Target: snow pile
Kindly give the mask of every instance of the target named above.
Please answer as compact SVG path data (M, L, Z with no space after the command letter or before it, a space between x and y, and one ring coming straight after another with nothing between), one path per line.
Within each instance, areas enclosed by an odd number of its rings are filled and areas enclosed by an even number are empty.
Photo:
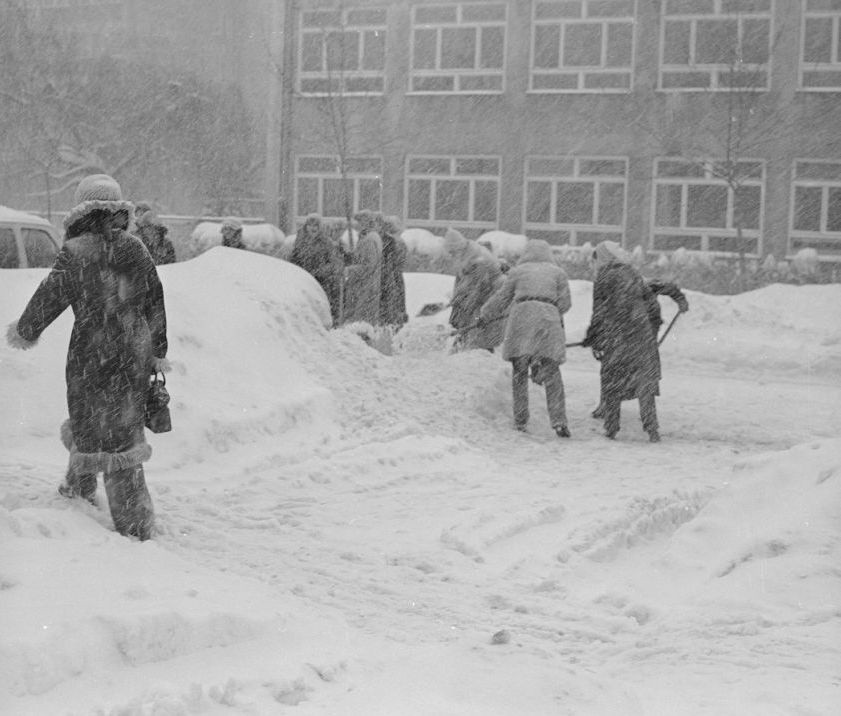
M407 228L401 233L401 237L405 243L409 252L413 252L422 255L431 259L436 259L441 257L443 252L443 237L435 235L431 232L425 229L419 228Z
M504 259L512 264L516 263L524 250L528 238L524 235L519 235L497 230L483 233L477 240L479 244L485 246L494 256Z

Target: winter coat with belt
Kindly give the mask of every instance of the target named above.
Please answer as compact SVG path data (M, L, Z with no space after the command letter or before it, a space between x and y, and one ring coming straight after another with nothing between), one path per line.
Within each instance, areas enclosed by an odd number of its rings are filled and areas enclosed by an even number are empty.
M70 232L50 272L38 287L17 323L17 334L26 341L35 342L41 334L69 305L75 316L66 362L67 399L73 443L71 466L80 473L109 472L140 464L151 456L151 449L144 438L144 412L149 379L156 359L164 359L167 351L166 320L163 291L154 263L140 239L122 230L113 229L108 237L88 230L72 237Z
M507 274L501 287L481 309L482 319L488 322L503 315L508 310L501 356L506 360L524 357L535 359L546 359L559 363L565 362L565 334L562 317L571 307L571 299L568 278L565 272L556 264L549 244L541 240L529 240L520 260Z
M661 374L659 353L650 298L654 295L637 271L629 264L619 261L610 261L598 269L593 289L593 313L584 343L601 355L602 392L606 395L618 396L619 400L631 400L651 391L657 396Z

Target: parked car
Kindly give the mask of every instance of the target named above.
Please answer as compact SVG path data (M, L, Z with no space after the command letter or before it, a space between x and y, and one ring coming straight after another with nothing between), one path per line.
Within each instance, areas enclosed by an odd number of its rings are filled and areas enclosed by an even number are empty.
M53 225L47 220L32 214L0 206L0 269L29 268L48 268L52 266L61 244L59 233Z

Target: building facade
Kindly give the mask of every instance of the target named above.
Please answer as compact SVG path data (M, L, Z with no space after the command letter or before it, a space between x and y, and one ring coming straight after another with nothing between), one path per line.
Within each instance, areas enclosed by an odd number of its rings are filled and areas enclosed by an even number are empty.
M449 225L473 236L494 228L575 246L608 238L656 252L684 248L730 254L789 256L810 246L825 260L841 260L841 0L488 0L468 2L423 0L319 2L287 2L283 15L285 44L281 119L280 194L287 208L289 231L310 212L339 217L347 215L346 189L354 210L369 208L400 216L407 226L425 227L439 234Z

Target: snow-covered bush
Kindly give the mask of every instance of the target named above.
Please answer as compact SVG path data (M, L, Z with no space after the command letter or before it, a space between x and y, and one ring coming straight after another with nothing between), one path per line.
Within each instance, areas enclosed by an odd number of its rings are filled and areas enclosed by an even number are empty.
M503 259L512 264L516 263L523 252L528 238L524 235L514 234L504 231L494 230L483 233L477 240L479 244L485 246L495 257Z
M242 239L247 249L257 252L282 258L285 250L285 236L279 228L271 224L265 223L243 224ZM221 222L214 222L204 221L197 224L191 234L185 253L187 258L198 255L211 248L222 244L221 227Z

